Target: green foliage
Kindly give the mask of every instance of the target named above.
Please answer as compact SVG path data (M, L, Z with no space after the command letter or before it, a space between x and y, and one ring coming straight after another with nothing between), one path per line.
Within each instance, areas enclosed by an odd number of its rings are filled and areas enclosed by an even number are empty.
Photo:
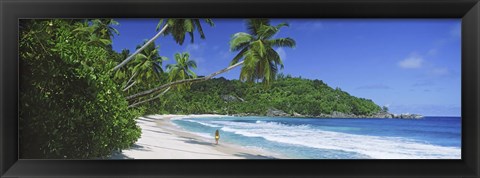
M382 111L384 112L388 112L389 110L387 106L382 106Z
M135 119L144 112L140 109L127 109L128 104L124 97L119 82L114 81L110 69L116 65L115 57L120 54L113 54L110 46L112 29L99 20L86 21L82 20L20 20L20 66L21 70L19 124L20 128L20 158L65 158L69 159L98 158L108 156L112 151L129 147L139 138L141 130L136 126ZM112 23L108 19L104 22Z
M161 19L158 24L156 28L158 32L164 25L168 25L168 27L164 33L165 36L170 34L174 38L175 42L181 45L183 44L185 39L185 35L188 33L190 37L192 44L194 41L194 32L197 31L200 35L200 39L205 39L205 35L203 31L203 29L201 25L200 19L188 19L176 18L173 18L169 19ZM205 23L209 24L208 25L213 27L214 25L213 21L210 19L204 19Z
M177 63L167 65L167 69L169 77L168 76L168 81L171 82L178 80L190 79L191 78L195 78L198 76L190 69L196 69L197 65L195 61L190 59L190 57L189 53L176 53L175 55L175 59ZM183 84L181 85L177 85L176 88L181 89L188 89L190 85L191 84Z
M286 23L282 23L275 26L270 26L270 20L266 19L249 19L246 21L248 33L240 32L233 35L230 44L230 51L240 51L231 61L231 66L243 59L244 62L240 74L240 80L251 83L260 80L267 86L274 80L280 68L283 68L283 62L279 55L273 48L276 47L295 47L296 43L292 38L284 38L270 39L278 33L281 27L288 26Z
M160 74L164 72L162 67L163 61L168 60L168 58L159 55L159 46L155 46L155 42L152 42L142 51L136 55L134 60L132 61L124 68L116 71L115 77L117 80L124 81L124 89L130 85L140 85L144 84L148 87L150 83L158 83L161 78ZM120 55L122 58L129 55L129 50L123 50ZM138 44L137 49L138 49L142 46ZM133 84L131 83L136 82Z
M162 99L150 102L151 113L199 114L208 113L227 114L246 114L265 115L268 108L276 108L284 111L290 114L297 113L304 115L314 116L318 116L322 114L331 114L335 111L351 114L362 115L371 115L381 111L380 107L370 100L361 98L357 98L339 89L333 89L320 80L310 80L279 75L278 79L273 82L271 87L265 88L263 84L257 83L252 84L244 83L238 80L227 80L224 78L217 78L203 82L196 83L191 85L191 89L187 91L173 92L166 93ZM226 97L237 98L229 101Z
M20 158L64 158L73 159L102 158L110 155L113 151L130 147L140 136L141 132L134 120L142 114L160 114L164 113L185 114L215 113L220 114L241 114L264 115L269 108L277 108L291 114L296 113L312 116L331 113L337 111L349 114L368 115L380 112L382 109L370 100L354 97L338 88L333 89L319 80L310 80L281 75L277 75L278 67L284 67L275 47L295 47L295 41L290 38L271 39L283 27L289 25L284 23L272 27L268 19L251 19L247 21L247 33L236 33L229 44L232 51L240 51L231 64L244 60L239 80L229 80L218 78L193 84L189 83L172 87L179 89L166 92L160 99L149 101L140 108L128 108L129 104L140 102L148 98L138 98L128 102L124 97L174 81L198 77L192 70L198 66L187 53L177 53L175 56L176 64L167 65L167 74L162 67L162 62L167 59L159 55L159 47L152 43L148 46L123 68L114 72L110 69L130 55L127 49L118 54L111 49L111 38L119 32L111 26L119 24L111 19L73 20L20 20L20 34L19 51L21 79L19 120L20 138ZM197 31L202 39L205 38L199 19L167 19L168 28L164 35L172 35L178 44L183 44L187 32L191 37L193 43L193 32ZM205 19L206 23L213 27L211 19ZM261 79L264 83L254 83ZM163 25L163 19L158 26Z

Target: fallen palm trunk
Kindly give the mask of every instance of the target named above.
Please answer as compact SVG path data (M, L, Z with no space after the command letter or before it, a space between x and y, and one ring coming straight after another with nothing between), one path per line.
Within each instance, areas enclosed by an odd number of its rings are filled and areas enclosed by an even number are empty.
M207 76L198 78L180 80L169 83L159 86L159 87L148 90L126 97L127 100L131 100L136 98L148 95L166 88L174 86L181 84L188 83L193 83L208 80L218 75L226 72L234 68L243 64L244 62L245 61L241 61L224 69L218 71Z
M144 103L154 100L165 94L165 93L171 89L171 87L168 88L158 95L149 99L142 101L137 102L128 106L128 108L136 107L137 106Z
M114 71L119 69L125 65L131 60L133 59L133 57L139 53L144 49L151 43L156 39L168 28L168 24L167 24L161 29L162 30L158 33L152 38L148 41L140 48L131 55L128 58L123 61L118 65L113 68Z

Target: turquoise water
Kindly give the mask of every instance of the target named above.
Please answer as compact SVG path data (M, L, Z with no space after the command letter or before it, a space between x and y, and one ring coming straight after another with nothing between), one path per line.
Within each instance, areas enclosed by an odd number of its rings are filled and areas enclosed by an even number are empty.
M207 118L189 118L175 119L171 122L186 130L212 140L216 129L220 129L221 141L245 147L252 148L274 153L280 157L303 159L461 159L461 117L428 117L418 120L394 119L352 119L292 118L250 117L211 117Z

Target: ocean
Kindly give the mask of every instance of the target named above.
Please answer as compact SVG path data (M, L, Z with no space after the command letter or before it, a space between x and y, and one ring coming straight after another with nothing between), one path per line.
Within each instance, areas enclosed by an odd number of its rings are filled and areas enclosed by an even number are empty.
M227 143L271 153L280 158L305 159L461 159L461 117L427 117L418 120L400 119L364 119L300 118L256 117L222 117L188 118L175 119L171 121L177 126L208 139L214 139L215 129L220 131L220 143Z

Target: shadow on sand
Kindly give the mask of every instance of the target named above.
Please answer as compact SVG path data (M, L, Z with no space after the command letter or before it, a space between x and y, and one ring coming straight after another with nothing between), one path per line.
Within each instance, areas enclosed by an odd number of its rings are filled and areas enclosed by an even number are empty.
M237 153L233 155L236 156L248 159L275 159L277 158L267 156L251 154L249 153ZM215 146L215 144L213 143L206 142L200 141L187 137L180 137L188 140L184 141L185 143L196 144L210 146Z
M213 143L203 142L191 139L191 140L184 141L185 143L196 144L200 145L213 146L214 144Z
M142 131L146 131L158 133L171 135L171 133L159 131L157 131L149 129L142 129Z
M260 155L256 155L248 153L236 153L238 154L234 154L234 156L242 157L248 159L276 159L278 158L266 156Z
M164 119L162 119L155 118L148 116L144 116L142 117L146 119L145 120L153 121L162 120Z
M181 149L171 148L158 146L150 145L149 145L143 144L149 147L154 147L162 149L173 150L183 152L185 152L197 154L209 155L220 156L224 156L228 157L231 155L222 154L218 154L206 153L193 151Z
M152 118L146 117L141 117L136 119L142 121L147 122L154 122L157 120Z
M218 154L208 153L193 151L186 149L171 148L167 147L144 144L141 145L135 144L130 148L128 149L132 150L145 151L150 151L152 146L153 147L162 149L173 150L183 152L198 154L207 155L219 156L226 157L231 157L231 155L225 154ZM208 146L212 147L217 146L212 142L213 143L202 141L200 141L190 137L180 136L179 136L181 141L182 141L189 144L194 144ZM242 157L242 158L251 159L277 159L273 157L272 157L247 153L239 152L241 153L237 153L233 154L233 156ZM115 152L117 153L113 153L110 159L135 159L130 157L129 157L120 152ZM144 116L137 119L139 120L147 122L154 122L159 119L151 118L153 117ZM153 130L147 129L142 129L145 130L145 131L171 135L171 133Z

